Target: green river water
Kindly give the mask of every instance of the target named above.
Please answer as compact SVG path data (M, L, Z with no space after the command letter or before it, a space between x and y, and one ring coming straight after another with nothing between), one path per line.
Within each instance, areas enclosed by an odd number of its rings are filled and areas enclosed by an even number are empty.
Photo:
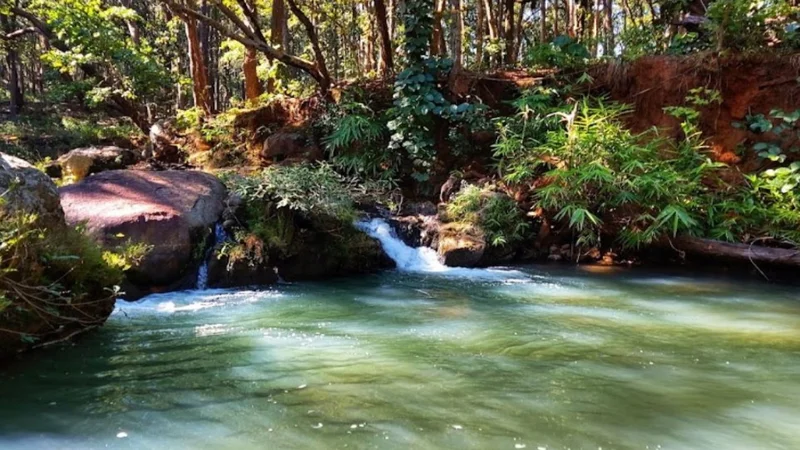
M798 288L757 282L616 270L600 273L578 268L546 266L433 274L392 272L322 283L301 283L257 291L198 291L157 295L135 304L121 303L104 328L75 344L33 353L0 370L0 449L64 449L415 448L492 449L800 449L800 297Z

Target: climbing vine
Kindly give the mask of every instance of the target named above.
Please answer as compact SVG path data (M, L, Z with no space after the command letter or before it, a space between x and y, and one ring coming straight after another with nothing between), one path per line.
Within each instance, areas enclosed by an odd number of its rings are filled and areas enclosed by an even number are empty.
M420 182L428 179L435 157L433 130L435 119L457 120L473 109L471 105L466 103L458 105L452 104L443 95L437 84L437 80L440 74L447 73L452 67L452 60L433 58L428 54L433 26L431 3L423 0L410 0L405 2L402 14L405 29L403 47L407 61L407 67L397 76L394 86L394 106L390 112L391 119L387 125L392 134L388 148L405 153L413 164L412 176Z

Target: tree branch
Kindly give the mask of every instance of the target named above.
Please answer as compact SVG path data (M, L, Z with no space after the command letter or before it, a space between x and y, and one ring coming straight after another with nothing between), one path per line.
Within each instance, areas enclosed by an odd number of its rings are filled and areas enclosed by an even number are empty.
M0 35L0 39L7 41L13 40L28 34L38 33L40 31L35 27L26 27L28 28L23 28L9 33L4 35Z
M308 17L299 8L295 0L287 0L288 3L291 10L304 26L311 42L316 61L316 68L321 76L325 80L318 80L323 91L327 91L330 86L330 76L326 67L324 55L321 49L317 32L315 27Z

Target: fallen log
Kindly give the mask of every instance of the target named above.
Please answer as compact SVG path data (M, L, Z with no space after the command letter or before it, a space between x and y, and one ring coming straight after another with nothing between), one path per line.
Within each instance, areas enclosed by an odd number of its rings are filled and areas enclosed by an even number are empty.
M754 245L732 243L685 236L672 240L672 246L678 251L693 255L720 258L729 260L776 266L793 267L800 266L800 250L794 249L777 248Z

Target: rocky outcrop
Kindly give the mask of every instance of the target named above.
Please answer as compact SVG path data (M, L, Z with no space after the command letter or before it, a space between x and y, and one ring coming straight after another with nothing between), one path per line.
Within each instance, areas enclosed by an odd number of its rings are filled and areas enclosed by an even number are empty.
M138 286L168 286L193 270L203 253L208 234L215 223L220 219L226 195L225 187L212 175L196 171L167 171L157 172L120 170L100 173L75 184L61 188L60 193L67 222L72 225L85 224L87 232L105 246L111 248L130 243L147 245L150 249L142 261L128 272L128 279Z
M350 224L324 217L283 208L267 207L260 216L265 219L257 226L259 235L237 226L247 222L244 217L235 218L235 208L240 200L232 196L223 215L225 223L236 224L233 229L238 229L239 241L229 243L224 253L219 246L209 260L208 287L227 287L270 284L279 281L298 281L374 272L381 269L394 267L394 263L384 252L379 242L358 230Z
M66 176L75 181L81 180L88 175L110 170L123 169L135 164L142 159L137 151L114 146L93 147L77 148L72 150L58 158L55 162L48 167L47 173L54 177Z
M480 264L487 247L483 234L480 230L473 226L457 223L450 223L440 226L437 250L441 260L445 265L455 267L473 267Z
M114 309L115 299L109 289L119 282L119 273L109 267L77 231L67 226L56 186L49 177L23 160L0 153L0 228L4 237L7 233L16 238L0 244L0 346L0 359L23 350L64 340L102 324ZM68 255L70 259L50 258L55 255Z
M32 214L36 216L37 225L45 228L54 229L64 227L64 214L60 204L59 194L56 186L49 177L22 159L0 153L0 206L0 221L17 214Z
M297 130L286 130L277 132L269 136L265 141L260 155L262 160L269 162L298 161L313 161L321 158L322 154L320 150L312 141L309 136Z

